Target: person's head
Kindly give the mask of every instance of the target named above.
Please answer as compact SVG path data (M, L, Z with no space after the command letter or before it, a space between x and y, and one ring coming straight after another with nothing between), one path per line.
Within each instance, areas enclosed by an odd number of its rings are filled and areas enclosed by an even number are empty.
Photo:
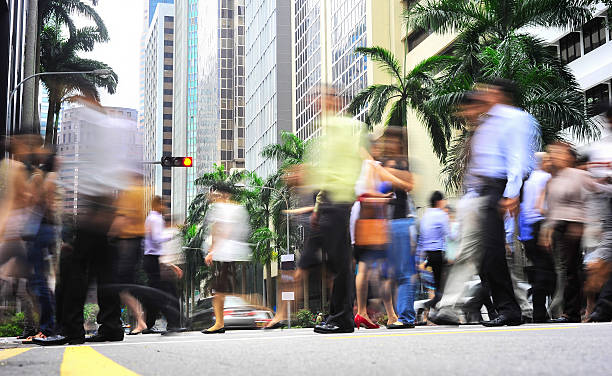
M340 112L341 107L342 108L345 101L343 97L338 89L331 86L323 86L320 91L321 111L325 113L335 114Z
M433 208L438 208L443 209L446 205L446 201L442 192L438 191L434 191L431 196L430 199L430 206Z
M547 147L548 154L550 155L552 166L553 169L557 171L569 167L574 167L577 158L577 154L573 147L568 143L561 141L556 141Z
M472 129L478 122L479 117L486 112L487 108L484 103L479 96L481 94L474 91L470 91L464 95L463 99L459 105L457 113L458 116L465 119L467 123L466 126L468 129Z
M224 184L220 184L212 188L211 193L211 198L213 202L226 202L231 200L233 195L234 191L233 187Z
M487 104L489 108L497 104L515 105L518 96L519 88L515 82L507 79L500 78L496 78L485 84L480 87L478 96L481 101Z
M151 203L152 205L152 210L164 215L166 211L166 207L161 196L154 196Z
M549 154L545 152L540 152L536 153L536 158L538 163L539 169L546 172L550 172L551 170L552 164L551 159Z

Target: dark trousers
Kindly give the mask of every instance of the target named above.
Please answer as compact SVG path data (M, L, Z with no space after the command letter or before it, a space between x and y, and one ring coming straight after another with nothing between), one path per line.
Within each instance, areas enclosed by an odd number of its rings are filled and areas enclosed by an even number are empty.
M111 337L123 337L123 330L121 320L120 300L117 288L112 286L116 283L114 263L116 259L116 252L114 248L109 246L105 228L95 228L89 225L85 225L77 228L74 248L64 247L60 259L60 281L61 297L57 302L58 319L61 326L61 334L70 338L76 338L83 337L85 333L83 311L90 279L97 279L97 292L98 304L100 309L97 318L99 325L98 334Z
M352 328L354 324L353 309L353 296L354 278L351 265L352 257L350 243L349 224L351 205L345 204L324 204L319 207L319 223L322 249L326 256L328 266L334 275L333 280L333 287L330 299L330 313L327 319L327 323L336 325L342 328Z
M502 197L505 186L505 180L495 180L485 187L481 195L487 196L486 205L480 210L483 210L481 221L482 225L482 235L481 244L483 257L480 274L481 279L484 285L488 285L495 308L499 314L502 314L511 319L521 319L521 310L515 298L512 282L508 268L506 258L504 221L499 209L499 201Z
M575 320L581 319L582 291L582 286L583 282L582 273L582 265L583 259L581 249L581 243L583 227L583 223L560 221L555 227L553 237L554 246L561 257L561 261L565 267L566 273L566 281L564 291L564 310L563 314L569 318Z
M531 261L532 265L527 270L528 279L532 287L533 317L535 322L547 320L546 297L552 298L554 294L556 286L556 275L553 255L550 251L538 245L541 221L533 225L533 238L527 241L523 242L527 258Z
M47 283L48 269L45 258L47 250L55 244L55 226L44 224L40 226L36 238L28 243L28 261L32 269L32 274L30 275L29 282L30 287L37 299L40 311L39 330L47 336L53 335L55 330L54 319L54 305L53 296Z
M168 324L168 328L180 328L180 307L175 284L171 281L162 279L160 269L159 256L151 255L144 255L143 260L143 266L148 278L148 285L150 288L143 297L146 313L146 324L149 329L153 327L160 311L165 317Z
M440 300L442 296L442 278L444 263L444 256L442 251L426 251L427 265L432 268L433 276L434 280L435 294L434 298L427 302L427 306L431 307L435 307Z

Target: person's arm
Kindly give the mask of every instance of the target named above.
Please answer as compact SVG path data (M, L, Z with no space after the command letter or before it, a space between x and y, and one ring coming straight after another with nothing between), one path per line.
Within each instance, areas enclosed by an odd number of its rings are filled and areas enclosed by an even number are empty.
M380 165L376 164L374 167L381 180L391 182L395 187L403 189L408 192L413 189L413 185L412 181L405 181L398 178L386 169Z
M165 237L163 233L165 226L163 218L157 217L151 222L150 227L150 235L151 241L155 244L157 249L161 248L162 243L169 241L173 237L166 235Z
M513 216L518 206L520 190L522 185L523 173L525 165L523 154L526 149L525 141L527 140L525 133L529 124L521 120L517 126L511 127L504 133L506 148L505 147L506 156L505 154L507 181L501 204L502 208L509 211Z

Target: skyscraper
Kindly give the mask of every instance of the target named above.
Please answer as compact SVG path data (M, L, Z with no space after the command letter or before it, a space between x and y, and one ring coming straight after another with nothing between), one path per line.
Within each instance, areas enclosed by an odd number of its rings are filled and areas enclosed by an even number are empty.
M173 80L174 58L173 54L174 38L174 5L161 3L156 6L145 40L144 73L145 80L144 85L144 159L150 161L160 161L162 157L172 155L172 127L173 105ZM166 202L171 203L172 187L171 183L172 175L171 168L163 168L159 165L148 164L145 169L145 186L152 191L146 193L150 196L159 194Z
M228 169L245 167L245 120L244 115L245 107L244 28L244 0L210 0L197 2L197 42L198 46L197 69L198 84L197 89L197 146L196 151L198 164L196 170L197 175L211 171L215 163Z
M246 64L247 69L246 84L246 169L255 172L260 176L265 177L275 172L278 166L276 161L266 160L259 155L266 145L279 143L281 131L292 132L291 69L291 4L283 0L249 0L246 4L245 20L246 34Z
M175 40L174 51L175 61L174 84L173 139L173 154L177 156L189 156L193 158L194 168L172 170L172 210L173 218L179 221L183 220L189 204L197 193L194 182L197 176L198 167L200 163L197 148L198 79L197 74L198 48L197 37L198 0L186 0L175 3Z

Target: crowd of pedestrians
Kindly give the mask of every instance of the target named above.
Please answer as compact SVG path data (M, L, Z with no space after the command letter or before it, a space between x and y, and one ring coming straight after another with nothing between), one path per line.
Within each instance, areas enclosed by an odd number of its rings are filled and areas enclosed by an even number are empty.
M335 114L345 99L329 87L321 94L323 132L304 165L294 167L283 179L301 196L314 198L312 204L290 210L304 229L305 238L295 271L282 271L281 291L294 291L300 300L302 280L311 268L325 263L332 277L328 315L313 329L318 333L347 333L359 328L407 329L422 324L456 324L480 323L486 326L519 325L526 322L574 323L612 320L612 184L612 136L606 136L578 154L571 144L557 140L540 153L539 126L533 117L513 104L517 89L514 83L500 78L466 94L458 113L467 122L467 167L463 181L464 191L453 209L442 191L431 192L427 208L417 208L411 195L415 184L408 160L406 128L388 126L378 138L366 139L359 121ZM160 197L147 198L141 163L128 160L119 148L125 129L118 119L109 118L100 106L83 100L81 115L90 135L82 140L79 169L79 211L62 218L61 201L62 191L57 175L59 160L52 149L43 147L41 137L30 135L12 136L7 143L10 155L1 162L0 234L0 271L3 297L14 296L26 315L22 340L46 346L123 340L125 332L121 318L121 304L127 307L136 324L128 335L155 333L155 321L162 313L168 323L164 334L185 331L176 285L184 273L180 267L180 237ZM203 257L212 274L214 324L204 334L224 333L224 299L234 291L235 263L251 260L247 209L232 199L234 186L218 186L210 191L211 205L206 219L209 230ZM98 328L94 335L85 337L83 310L91 281L97 282ZM281 328L289 317L282 304L265 329ZM370 298L379 297L386 316L381 321L371 315ZM608 107L601 116L612 132L612 107ZM427 293L423 303L415 302L418 291Z

